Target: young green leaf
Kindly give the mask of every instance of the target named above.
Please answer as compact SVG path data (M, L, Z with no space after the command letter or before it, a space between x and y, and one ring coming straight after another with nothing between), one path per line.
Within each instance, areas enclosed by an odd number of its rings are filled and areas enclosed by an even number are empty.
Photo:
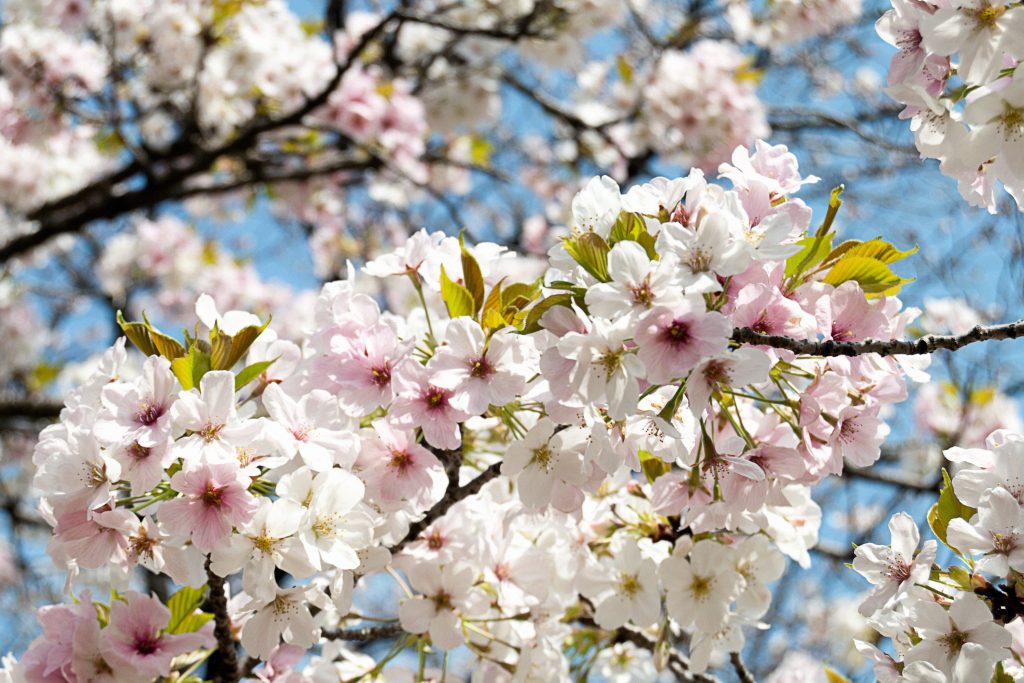
M447 275L442 264L440 279L441 293L450 317L455 318L461 316L473 316L475 311L475 302L473 296L467 288L451 280Z
M589 273L601 282L609 282L610 278L607 271L607 259L610 247L601 236L593 232L587 232L566 240L563 243L568 254Z
M966 505L959 500L954 492L948 472L944 467L942 471L943 483L938 502L933 505L928 514L928 521L931 528L936 537L953 550L959 552L948 543L946 534L949 523L954 519L958 518L968 520L976 513L976 509Z

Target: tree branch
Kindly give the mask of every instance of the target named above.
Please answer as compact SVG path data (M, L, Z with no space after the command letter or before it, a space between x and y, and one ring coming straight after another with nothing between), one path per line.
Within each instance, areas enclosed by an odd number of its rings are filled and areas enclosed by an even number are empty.
M749 328L735 328L731 337L736 343L768 346L792 351L796 353L815 356L854 356L870 353L886 355L924 355L940 350L955 350L980 341L1014 339L1024 336L1024 319L1015 322L989 326L977 326L963 335L929 335L916 340L867 340L854 342L801 340L779 335L764 334Z
M669 667L678 680L687 683L718 683L717 679L711 676L691 671L689 659L675 648L671 646L668 650L668 663ZM658 644L655 640L640 631L635 630L627 626L623 626L610 632L614 642L629 642L654 654ZM576 620L581 624L590 628L602 630L591 617L584 616Z
M226 595L224 589L224 579L213 572L211 568L211 561L208 556L205 565L208 581L209 592L207 604L209 609L214 615L214 633L217 644L216 651L209 661L209 667L207 675L215 683L236 683L239 679L239 671L234 637L232 633L230 618L228 614Z
M322 637L331 640L342 640L356 642L368 642L391 637L401 634L404 631L399 623L352 629L338 629L326 630L322 632Z
M35 420L58 419L63 404L53 401L37 400L21 397L0 397L0 418L14 417Z
M734 652L730 654L730 660L737 675L741 683L756 683L756 680L751 672L744 663L741 654L738 652Z
M435 521L444 515L456 503L479 492L484 485L495 478L500 474L501 460L490 466L474 479L462 487L448 490L443 498L431 508L421 520L410 525L409 529L406 535L390 548L393 553L397 553L409 543L416 539L419 535Z

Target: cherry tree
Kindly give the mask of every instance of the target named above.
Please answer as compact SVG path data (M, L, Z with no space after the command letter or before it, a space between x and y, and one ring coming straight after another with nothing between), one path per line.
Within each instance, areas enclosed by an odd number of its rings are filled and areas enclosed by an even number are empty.
M839 680L851 666L796 651L768 656L771 633L796 642L800 568L827 567L858 583L861 632L841 639L884 681L1003 681L1024 678L1024 502L1017 462L1024 438L1010 393L959 377L956 356L1024 335L1024 321L1001 322L951 296L906 306L914 261L927 258L900 229L860 240L841 237L842 221L872 196L884 207L892 168L922 173L918 155L936 160L970 205L1016 213L1024 188L1024 109L1017 63L1024 58L1024 7L1000 2L687 2L556 1L324 5L315 19L280 0L149 1L23 0L6 4L0 42L3 276L4 506L17 547L6 570L12 583L49 563L50 605L34 605L33 638L4 659L0 675L13 681L288 680L741 680ZM881 517L843 522L861 534L852 550L834 547L828 513L850 481L896 492ZM307 243L318 287L272 282L230 246L228 235L272 254ZM865 39L893 46L885 91L842 61ZM766 91L797 73L805 89L848 80L829 110ZM912 391L921 441L892 445ZM899 118L910 119L915 149L901 142Z

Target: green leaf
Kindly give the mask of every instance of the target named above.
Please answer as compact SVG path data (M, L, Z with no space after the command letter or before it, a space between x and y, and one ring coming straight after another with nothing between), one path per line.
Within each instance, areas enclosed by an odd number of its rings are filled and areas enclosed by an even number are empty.
M876 238L866 242L857 243L850 247L846 253L849 256L862 256L875 259L885 264L890 264L903 259L917 252L920 248L916 246L911 249L904 251L899 250L889 243L879 238Z
M116 316L117 321L125 335L142 353L148 356L153 355L159 355L150 337L148 324L140 322L127 322L123 316L122 311L118 310Z
M521 283L513 283L504 288L501 294L501 303L503 309L512 308L519 310L523 309L539 295L539 281L531 284Z
M187 354L183 345L173 338L154 328L143 313L143 322L129 322L125 320L120 309L116 315L118 324L130 341L146 355L160 355L172 361Z
M544 313L554 307L559 306L570 306L574 295L567 293L559 293L547 297L537 302L534 306L529 309L525 324L522 331L525 335L536 332L540 330L540 321Z
M160 332L151 326L149 332L154 346L159 354L170 361L186 355L186 350L182 344L173 338Z
M227 335L220 331L216 324L210 334L211 346L210 356L212 369L221 370L231 369L245 354L253 343L266 328L271 320L269 315L267 321L260 325L251 325L243 328L233 335Z
M171 613L165 632L169 634L178 634L192 632L196 630L212 618L213 614L194 614L197 608L202 604L205 593L205 588L194 588L185 586L168 599L167 606ZM199 617L198 621L192 617Z
M470 140L469 156L471 161L479 166L488 166L490 162L492 150L492 145L485 137L477 135L473 135Z
M619 76L626 85L632 84L633 80L633 70L625 56L621 54L619 54L616 60L616 69Z
M442 264L440 280L441 293L450 317L455 318L461 316L473 316L475 309L475 302L473 296L467 288L451 280L447 275Z
M643 471L649 483L653 483L661 476L671 471L672 465L666 462L646 451L640 450L638 453Z
M933 532L942 542L955 551L960 552L948 543L946 535L948 524L954 519L963 519L968 520L976 513L976 509L962 503L955 494L948 472L944 467L942 471L943 483L938 502L933 505L928 514L928 522Z
M471 293L474 303L473 315L480 311L484 301L484 280L478 263L472 254L463 247L461 253L461 260L463 272L463 280L465 284L465 288Z
M245 367L237 373L235 380L235 391L238 391L265 372L278 358L275 358L270 360L253 363Z
M57 378L62 368L61 365L44 362L40 362L32 368L25 380L28 387L32 392L39 391L43 389Z
M787 259L785 269L785 278L791 278L798 277L825 260L832 248L832 240L835 235L828 234L819 236L807 236L796 243L802 246L801 250Z
M654 236L649 233L643 216L637 213L621 212L611 231L608 242L610 248L622 241L633 241L639 243L645 250L649 258L653 260L659 258L655 248L656 240Z
M1003 661L997 663L990 683L1014 683L1014 678L1004 670Z
M971 591L973 592L971 581L971 574L964 567L958 566L951 566L948 571L949 578L959 585L964 590Z
M585 232L573 238L566 239L563 243L568 254L589 273L601 282L606 282L610 281L607 270L607 259L610 247L601 236L593 232Z
M202 377L211 369L210 356L200 350L197 345L193 345L189 350L187 355L171 360L171 369L185 390L191 389L199 385Z
M867 295L896 294L903 285L914 280L902 278L892 272L886 264L879 260L865 256L851 255L856 246L848 252L829 270L824 279L827 284L838 286L845 282L856 281Z
M823 235L829 233L840 208L844 202L839 198L845 188L841 184L832 190L825 218L816 232L816 235Z
M502 314L502 287L506 278L503 277L500 281L496 283L487 296L484 303L481 315L481 325L487 331L492 331L506 327L508 323Z

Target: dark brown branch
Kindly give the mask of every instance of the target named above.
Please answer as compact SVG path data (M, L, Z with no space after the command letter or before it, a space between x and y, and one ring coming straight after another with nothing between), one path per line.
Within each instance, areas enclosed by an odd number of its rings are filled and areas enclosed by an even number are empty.
M235 683L240 679L234 637L232 632L226 595L224 589L224 579L216 575L211 568L211 561L207 557L206 566L209 590L207 604L208 610L214 614L214 633L218 647L209 661L207 676L215 683Z
M393 553L397 553L409 543L413 541L435 521L444 515L455 504L466 498L479 492L484 485L495 478L500 474L501 460L491 465L472 481L461 487L448 490L443 498L430 509L422 519L410 525L407 534L390 548Z
M531 11L518 19L511 28L463 26L448 23L429 15L398 14L398 16L411 23L417 23L445 30L455 35L483 37L515 43L525 38L532 38L552 40L557 36L543 32L543 27L535 27L534 23L542 14L541 10L545 8L545 3L538 3Z
M917 481L895 473L871 468L856 468L846 467L843 472L842 476L887 484L917 492L928 492L937 493L941 478L930 477L930 481Z
M734 652L730 654L730 660L736 673L738 678L741 683L756 683L756 680L743 661L741 654L738 652Z
M749 328L734 328L732 340L741 344L763 345L792 351L801 354L815 356L853 356L870 353L886 355L918 355L929 354L939 350L953 351L973 343L991 340L1014 339L1024 336L1024 319L1015 322L989 326L977 326L963 335L929 335L916 340L868 340L853 342L800 340L780 335L764 334Z
M322 632L322 637L329 640L342 640L354 642L369 642L392 637L404 633L400 623L360 628L348 629L338 629L326 630Z
M249 656L240 666L238 676L238 680L251 676L253 671L261 662L260 658Z
M718 683L718 679L705 674L691 672L689 659L675 648L671 646L668 651L668 664L669 668L679 681L686 683ZM610 632L612 642L629 642L654 654L658 643L653 639L641 632L627 626L623 626ZM587 627L601 630L591 617L582 617L576 620Z
M864 121L878 118L877 112L869 112L873 115L865 119L842 116L827 112L811 111L775 110L769 121L770 128L777 131L797 131L813 129L828 129L849 131L863 140L886 150L917 157L917 150L911 145L903 145L895 144L881 135L876 134L863 126ZM894 117L898 111L887 107L881 110Z
M0 418L14 417L35 420L49 420L58 418L63 405L53 401L36 400L25 398L9 398L0 397Z
M277 118L256 118L229 140L209 149L190 147L186 141L180 141L166 157L151 160L152 166L166 168L162 175L149 179L142 187L129 190L120 195L111 195L114 186L135 176L145 169L135 160L109 176L102 178L72 194L45 204L28 214L27 219L40 223L35 231L17 236L0 245L0 264L19 256L61 235L76 232L94 221L114 219L140 209L154 206L175 196L190 178L207 171L221 157L240 154L254 145L261 135L302 123L309 114L325 104L350 68L358 61L365 50L393 21L404 21L393 12L382 18L379 23L364 33L343 62L337 65L335 72L324 88L290 113Z

